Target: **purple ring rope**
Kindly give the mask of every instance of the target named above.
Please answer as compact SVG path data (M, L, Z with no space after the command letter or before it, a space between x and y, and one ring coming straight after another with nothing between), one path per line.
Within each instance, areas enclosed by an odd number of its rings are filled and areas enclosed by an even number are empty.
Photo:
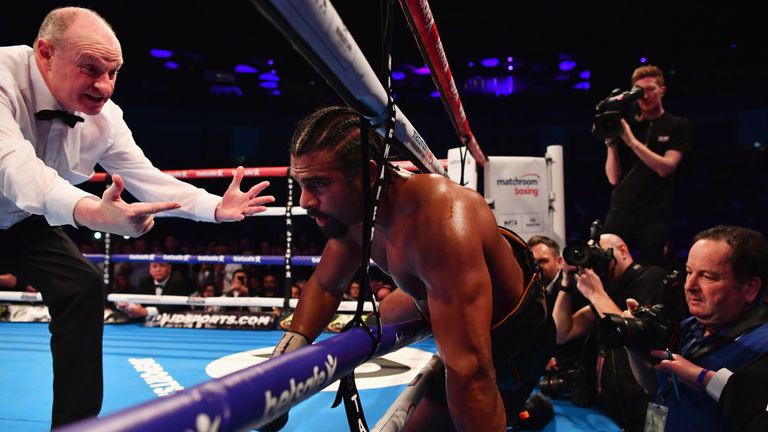
M109 256L112 263L123 262L162 262L192 264L220 263L254 265L285 265L285 255L204 255L182 254L116 254ZM316 266L320 260L320 256L293 256L291 259L291 264L297 266ZM93 262L103 262L105 254L83 254L86 258ZM371 266L376 264L371 260Z
M58 432L141 432L150 430L167 431L195 431L198 419L205 415L210 424L218 423L217 431L243 431L258 427L281 415L291 407L315 394L338 379L348 374L369 357L371 346L370 334L362 328L354 328L348 331L301 349L217 379L211 380L164 398L152 401L100 418L93 418L58 429ZM378 357L424 339L431 335L430 330L423 321L412 321L382 326L382 341L374 357Z

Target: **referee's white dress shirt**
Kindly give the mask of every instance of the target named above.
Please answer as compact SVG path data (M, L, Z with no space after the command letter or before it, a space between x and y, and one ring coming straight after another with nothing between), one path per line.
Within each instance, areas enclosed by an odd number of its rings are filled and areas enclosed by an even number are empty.
M122 110L110 99L98 115L76 114L86 119L71 129L59 120L39 121L34 118L35 112L44 109L62 109L48 89L35 62L32 48L27 46L0 47L0 229L7 229L32 214L44 215L50 225L75 225L73 212L76 202L90 194L74 186L90 179L97 163L108 173L122 175L128 191L143 202L172 201L181 203L181 209L165 212L163 216L173 216L202 221L214 221L215 208L222 198L162 173L153 166L135 142L123 118Z

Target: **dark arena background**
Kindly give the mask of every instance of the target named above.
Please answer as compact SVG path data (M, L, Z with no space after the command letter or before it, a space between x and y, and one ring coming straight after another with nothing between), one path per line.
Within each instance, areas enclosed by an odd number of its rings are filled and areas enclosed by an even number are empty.
M611 191L604 171L605 145L590 133L596 104L616 88L629 89L632 70L644 63L661 66L666 80L665 110L692 120L695 146L679 166L670 240L670 268L684 261L694 233L717 224L743 225L768 234L768 83L768 55L763 18L758 2L633 2L629 3L577 1L519 2L485 0L466 2L432 0L430 4L472 131L488 156L541 156L549 145L564 146L566 234L569 239L586 238L591 221L605 217ZM164 170L204 168L287 166L287 148L295 122L318 106L343 103L337 95L250 1L132 1L28 1L7 3L0 17L0 46L31 45L44 15L54 7L73 5L92 8L111 23L121 43L125 63L119 74L113 100L121 107L137 143L156 166ZM395 99L438 158L445 158L447 150L460 144L402 13L395 13L392 76ZM285 241L284 218L253 217L242 223L220 225L161 219L146 237L150 249L205 253L218 244L234 247L232 253L274 254ZM382 63L381 2L366 0L334 0L333 4L376 72ZM320 254L324 240L311 220L297 218L294 245L307 255ZM68 231L85 252L101 253L105 245L90 232L69 227ZM45 329L18 328L17 333L33 338L43 357L48 355ZM105 353L119 351L122 340L147 336L113 331L105 339ZM229 179L196 180L195 184L217 194L224 192ZM278 205L285 203L286 179L276 178L267 192L276 196ZM127 407L153 396L148 392L121 403L105 400L106 410ZM611 429L604 420L571 424L576 430ZM46 368L39 391L50 392L50 371ZM245 351L250 345L236 332L232 344ZM100 195L104 183L85 183L82 187ZM122 244L133 242L113 235L112 246L120 254ZM24 346L27 342L4 331L2 337ZM49 415L50 395L43 403L40 418ZM258 343L271 346L279 337L271 334ZM208 379L197 369L191 383ZM244 185L250 187L257 179L245 179ZM215 333L206 338L222 343ZM182 330L172 336L187 339ZM23 402L34 407L33 396ZM1 400L13 397L3 390ZM169 236L178 243L169 246Z
M481 1L468 3L434 2L431 6L472 129L486 155L542 155L547 145L564 145L567 236L584 237L592 220L606 216L610 189L603 170L605 146L590 133L595 104L615 88L628 89L631 72L644 61L662 67L667 81L666 110L690 118L694 127L694 150L680 165L671 243L673 251L684 254L695 231L720 223L742 224L766 232L767 178L765 145L768 138L768 52L762 44L754 6L738 1L715 9L691 2L631 7L608 2L558 1L523 5L512 2ZM111 22L122 43L125 61L113 99L122 107L137 142L160 169L288 165L287 145L294 122L319 105L341 102L333 91L248 0L235 0L219 4L201 1L138 2L71 2L39 1L18 3L0 18L0 42L4 45L31 44L44 14L53 7L74 3L93 8ZM393 60L394 90L398 102L438 157L459 144L434 87L402 14L396 14ZM381 62L380 3L349 0L333 3L375 70ZM212 236L220 236L219 230L241 230L253 239L266 238L276 232L259 219L211 230ZM183 223L172 225L179 238L195 225ZM167 224L160 224L149 236L162 237ZM281 195L284 189L277 181L270 193Z

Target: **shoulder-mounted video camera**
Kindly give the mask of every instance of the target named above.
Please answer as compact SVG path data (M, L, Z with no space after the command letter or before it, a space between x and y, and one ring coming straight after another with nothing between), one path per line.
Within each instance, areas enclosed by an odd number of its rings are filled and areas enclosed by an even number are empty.
M576 240L567 244L563 251L562 255L565 262L571 266L594 269L595 273L602 277L607 274L610 262L614 259L613 248L603 249L600 246L600 237L602 233L602 228L600 220L595 220L591 225L589 239L588 241Z
M641 87L634 86L630 90L622 92L620 89L614 89L608 97L600 101L596 106L597 113L593 121L593 135L601 139L614 138L620 136L622 132L621 119L629 119L635 116L637 112L637 106L635 102L644 97L644 91Z
M634 318L627 318L617 314L606 313L599 323L602 343L610 348L629 347L637 348L646 354L652 349L663 349L675 346L679 338L680 328L679 324L683 316L681 303L678 296L680 284L679 271L673 271L662 280L664 295L664 303L648 306L640 306L633 313Z

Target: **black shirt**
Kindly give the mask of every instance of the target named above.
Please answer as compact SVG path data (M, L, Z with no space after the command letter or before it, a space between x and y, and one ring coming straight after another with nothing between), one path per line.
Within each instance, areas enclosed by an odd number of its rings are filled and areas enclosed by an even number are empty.
M644 215L649 217L653 216L664 217L669 214L672 202L675 178L675 172L666 177L661 177L638 158L636 154L627 145L619 144L618 149L622 172L619 182L614 188L612 195L612 206L620 210L636 212L641 211ZM651 121L630 122L631 129L636 138L645 144L655 153L663 156L667 150L676 150L683 153L690 152L692 148L693 133L691 124L688 120L665 112L659 117Z

